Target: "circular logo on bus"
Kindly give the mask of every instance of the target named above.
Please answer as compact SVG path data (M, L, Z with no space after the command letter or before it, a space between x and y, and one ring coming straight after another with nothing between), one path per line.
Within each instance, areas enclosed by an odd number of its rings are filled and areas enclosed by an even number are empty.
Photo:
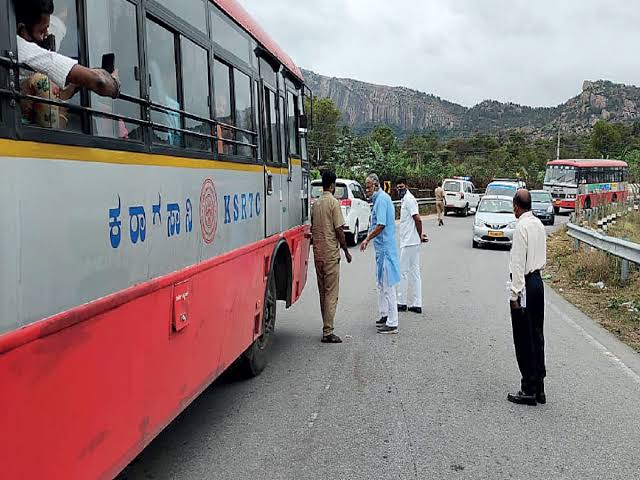
M218 203L216 190L212 179L208 178L203 182L201 191L200 202L200 220L203 239L205 243L210 244L214 243L215 235L217 230L218 214Z

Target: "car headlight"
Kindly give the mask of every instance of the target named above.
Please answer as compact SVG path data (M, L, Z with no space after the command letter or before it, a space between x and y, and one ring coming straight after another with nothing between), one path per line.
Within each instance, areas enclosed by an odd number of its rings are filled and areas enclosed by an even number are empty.
M480 227L484 225L484 223L482 219L478 217L476 217L474 222L475 226Z
M514 221L508 224L508 228L513 230L515 229L517 225L517 221Z
M554 207L551 205L550 205L547 210L547 214L548 213L550 214L554 212Z

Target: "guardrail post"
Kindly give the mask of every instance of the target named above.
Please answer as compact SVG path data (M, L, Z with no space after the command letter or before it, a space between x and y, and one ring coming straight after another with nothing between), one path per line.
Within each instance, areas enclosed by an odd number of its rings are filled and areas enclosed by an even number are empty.
M621 277L622 281L627 281L629 277L629 271L630 265L628 260L622 259L621 264Z
M580 240L576 239L575 238L574 246L574 250L577 252L579 252L581 247L581 243Z

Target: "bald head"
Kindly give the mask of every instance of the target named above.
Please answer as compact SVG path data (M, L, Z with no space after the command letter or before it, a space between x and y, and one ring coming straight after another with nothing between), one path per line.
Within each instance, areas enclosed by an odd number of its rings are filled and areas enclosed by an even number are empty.
M513 200L514 210L516 217L518 218L524 213L531 211L532 205L532 200L530 192L526 189L519 189L516 193Z

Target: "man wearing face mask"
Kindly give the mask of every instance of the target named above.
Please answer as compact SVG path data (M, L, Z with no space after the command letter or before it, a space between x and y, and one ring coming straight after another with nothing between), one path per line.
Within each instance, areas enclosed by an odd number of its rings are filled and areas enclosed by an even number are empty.
M396 182L396 188L401 201L400 230L400 260L401 282L397 289L398 312L407 311L422 314L422 287L420 267L420 244L427 241L427 237L422 230L422 222L417 201L408 188L406 180L402 179Z
M65 101L75 93L75 86L87 88L102 96L117 98L120 91L120 84L116 77L102 69L91 69L77 64L77 61L51 50L51 37L49 37L49 28L54 8L53 0L14 0L17 28L17 34L18 60L39 73L45 75L47 79L45 83L51 82L61 89L57 97ZM53 89L49 86L50 98Z

